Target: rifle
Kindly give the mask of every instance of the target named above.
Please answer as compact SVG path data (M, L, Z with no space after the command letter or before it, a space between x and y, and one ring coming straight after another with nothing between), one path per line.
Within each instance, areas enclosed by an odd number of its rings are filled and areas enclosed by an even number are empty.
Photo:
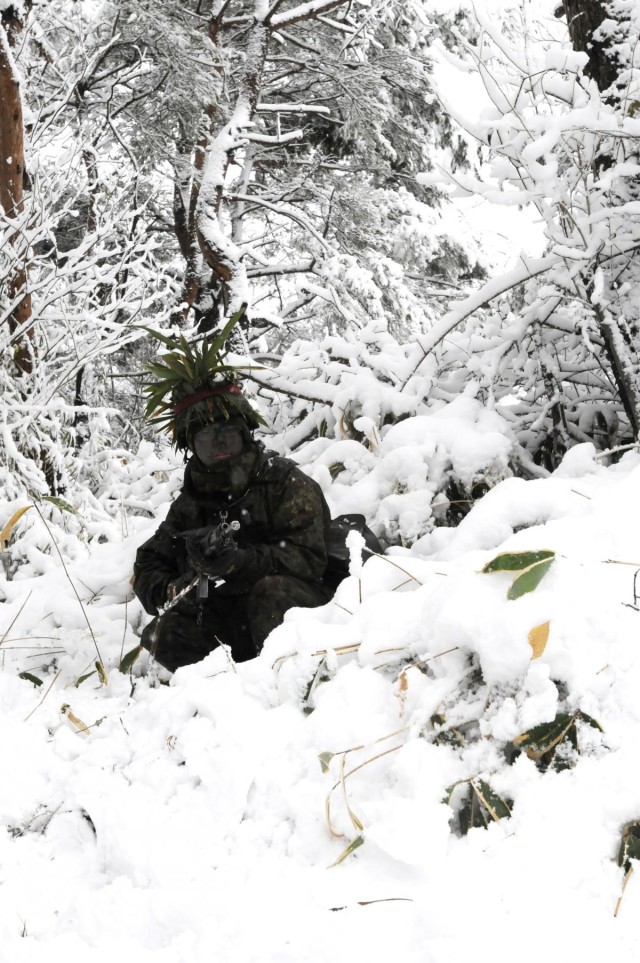
M220 512L220 521L217 525L181 532L180 537L194 542L203 556L212 558L231 548L237 548L233 534L241 528L238 521L227 522L227 512ZM197 599L200 605L208 598L209 591L208 586L210 577L200 573L194 580L176 599L180 598L190 590L197 581ZM201 611L199 617L201 621Z
M241 528L238 521L227 522L227 512L220 512L220 521L217 525L207 526L197 529L173 533L173 538L194 539L199 541L199 548L203 554L213 557L230 548L237 548L233 534ZM151 637L150 654L151 666L154 662L159 638L159 626L161 619L183 599L197 585L198 612L196 619L197 624L201 626L203 614L202 609L204 600L208 598L208 590L209 576L199 573L194 575L193 579L172 599L159 608L155 626Z

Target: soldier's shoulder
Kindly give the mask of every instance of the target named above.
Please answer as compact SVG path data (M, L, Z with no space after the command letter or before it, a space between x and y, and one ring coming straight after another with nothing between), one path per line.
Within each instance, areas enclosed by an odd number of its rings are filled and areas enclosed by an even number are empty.
M315 484L311 478L306 474L294 460L281 455L274 451L266 450L263 453L263 462L260 471L260 478L266 482L283 482L289 479L304 483Z
M277 452L269 449L263 448L260 453L260 462L258 470L258 474L264 478L275 478L286 475L293 469L297 467L295 463L291 459L281 455Z

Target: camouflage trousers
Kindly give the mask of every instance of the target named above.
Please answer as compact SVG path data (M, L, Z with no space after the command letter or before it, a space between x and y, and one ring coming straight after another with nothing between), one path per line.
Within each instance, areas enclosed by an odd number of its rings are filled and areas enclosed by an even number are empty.
M230 594L225 586L210 590L209 598L202 606L201 624L198 624L198 605L188 597L163 616L155 617L143 631L140 643L150 652L155 643L155 657L160 664L173 672L181 666L198 662L222 642L230 647L234 661L241 662L253 658L259 653L266 638L273 629L282 622L285 612L292 607L316 607L328 602L334 592L320 583L312 583L288 576L273 575L263 578L242 594Z

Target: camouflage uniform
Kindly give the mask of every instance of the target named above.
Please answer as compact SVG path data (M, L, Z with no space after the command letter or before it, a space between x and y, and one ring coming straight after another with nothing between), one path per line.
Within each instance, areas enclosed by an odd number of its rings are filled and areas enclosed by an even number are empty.
M195 589L163 616L154 619L143 631L141 642L149 650L155 642L157 660L172 671L182 665L199 661L222 641L229 646L237 662L256 656L269 632L282 621L285 611L294 606L312 607L326 603L333 591L322 583L326 565L325 529L330 515L320 487L289 460L265 451L261 445L253 442L240 493L236 483L221 491L215 474L199 472L195 455L187 464L183 489L155 534L138 549L134 569L134 590L147 612L155 616L166 601L169 585L181 576L188 578L190 566L181 532L218 524L226 514L226 520L240 522L235 537L240 565L220 583L209 582L209 598L198 604ZM242 480L242 472L236 465L235 471Z

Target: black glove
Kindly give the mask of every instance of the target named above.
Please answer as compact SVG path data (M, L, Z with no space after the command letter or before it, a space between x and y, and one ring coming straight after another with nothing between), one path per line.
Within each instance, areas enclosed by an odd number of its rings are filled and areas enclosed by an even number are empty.
M180 592L184 590L195 578L195 573L189 570L184 574L169 582L167 586L166 593L165 604L172 602Z
M192 547L187 540L187 553L192 567L199 573L211 578L226 578L230 576L240 574L246 562L246 550L231 547L212 557L198 550L198 544Z

